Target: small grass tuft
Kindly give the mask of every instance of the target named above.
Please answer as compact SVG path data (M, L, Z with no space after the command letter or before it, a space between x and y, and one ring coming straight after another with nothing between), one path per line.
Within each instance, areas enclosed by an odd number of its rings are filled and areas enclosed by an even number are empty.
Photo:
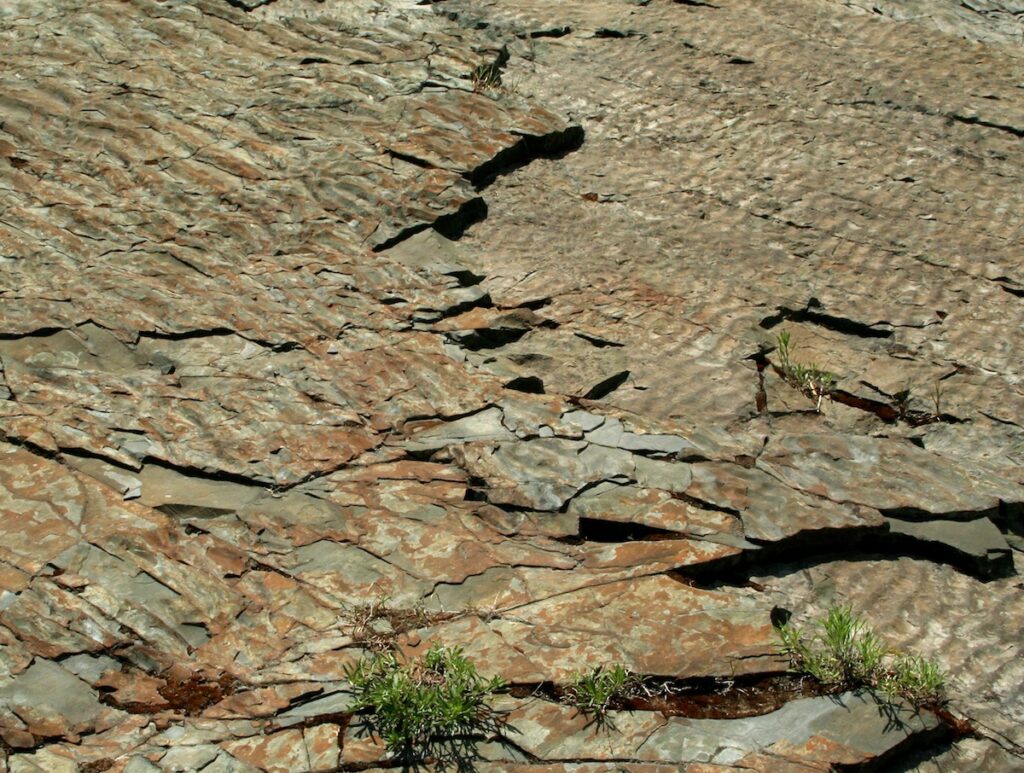
M477 93L481 93L500 90L502 86L502 74L501 65L497 62L482 64L472 71L470 79L473 91Z
M350 711L364 714L369 729L383 740L389 751L408 760L423 758L457 742L465 746L496 733L502 724L498 715L487 703L491 695L506 688L506 683L499 677L485 679L459 649L433 645L422 658L404 663L394 652L381 653L348 669L346 675L356 696Z
M802 629L788 623L776 627L781 650L790 660L793 669L808 674L824 684L843 689L868 687L890 697L901 697L917 705L938 705L944 701L945 681L941 668L923 657L890 651L864 620L854 615L851 606L833 606L816 624L818 632L808 638Z
M933 385L932 398L934 409L934 415L938 420L943 416L942 409L942 400L943 390L941 380L936 380Z
M777 350L779 354L779 370L786 381L792 386L817 401L816 408L820 413L822 400L831 395L836 379L833 373L819 368L814 364L807 366L793 362L791 358L791 337L788 331L778 333L777 340Z
M575 674L565 692L566 701L578 708L583 714L600 719L604 717L610 709L617 708L626 700L639 694L643 685L643 680L622 664L599 666L590 671Z
M929 411L912 408L913 397L913 389L909 384L903 389L893 394L892 406L896 415L896 419L916 427L937 422L947 421L950 417L946 417L942 412L942 388L941 381L936 380L932 386L931 401L935 411Z
M945 699L945 677L940 667L933 662L919 656L898 653L890 670L884 673L879 685L880 690L890 696L898 696L918 705L940 705Z

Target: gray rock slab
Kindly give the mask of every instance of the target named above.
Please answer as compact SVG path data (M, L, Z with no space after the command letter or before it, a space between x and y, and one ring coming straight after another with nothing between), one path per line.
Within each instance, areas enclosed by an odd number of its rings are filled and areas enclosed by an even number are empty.
M514 440L515 436L503 424L503 414L500 408L492 407L473 415L441 424L416 433L403 443L403 447L411 451L435 450L450 445L462 443L484 441L498 442Z
M981 518L971 521L948 521L944 520L912 521L888 518L887 522L892 533L907 536L923 543L934 543L957 554L982 577L992 577L1012 575L1014 570L1011 548L1003 534L988 518Z
M851 756L869 759L879 756L914 735L935 728L939 720L930 712L917 712L907 706L885 704L866 693L845 693L839 696L794 701L769 714L737 720L691 720L674 717L647 739L639 751L639 756L648 759L675 759L728 764L739 763L746 755L774 749L783 750L798 749L812 743L828 741L848 750Z
M1024 486L977 466L969 466L923 450L908 442L894 439L827 435L820 434L781 438L770 444L758 461L758 466L794 488L825 497L833 501L866 505L884 511L895 511L907 520L916 514L921 519L938 516L961 520L974 520L980 515L998 513L1001 502L1019 508L1024 502Z
M471 474L487 482L491 503L516 505L538 510L557 510L587 485L603 480L616 479L629 480L633 471L632 455L625 451L559 438L540 438L524 442L503 444L496 447L482 445L457 449L456 458Z
M70 726L89 726L107 710L99 701L94 691L82 680L56 663L40 659L9 683L0 687L0 704L16 713L58 717Z

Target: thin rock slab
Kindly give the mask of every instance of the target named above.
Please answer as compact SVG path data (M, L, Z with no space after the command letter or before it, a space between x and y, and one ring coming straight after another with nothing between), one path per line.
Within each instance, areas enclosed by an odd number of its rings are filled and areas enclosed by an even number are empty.
M527 683L564 679L573 673L601 663L621 662L637 673L681 677L729 676L778 670L783 664L776 654L776 640L770 620L770 608L755 600L728 593L696 589L663 574L625 579L609 578L590 587L552 593L546 599L497 610L491 620L468 617L437 631L435 640L463 646L480 667L514 682ZM425 649L428 642L418 640L410 652Z
M941 517L966 521L982 515L998 514L1004 505L1019 512L1024 503L1024 487L980 466L954 462L940 455L925 451L906 441L877 438L820 434L776 438L770 443L758 461L758 466L795 489L836 502L865 505L894 516L910 519Z
M835 696L797 700L770 714L733 720L691 719L644 712L610 712L600 722L570 706L538 700L527 701L509 713L510 735L521 748L542 759L572 761L577 759L687 764L706 763L726 767L757 768L756 760L776 759L781 764L821 766L823 770L839 764L860 764L872 761L918 735L933 731L939 723L933 714L918 712L906 705L885 705L867 693L845 693Z

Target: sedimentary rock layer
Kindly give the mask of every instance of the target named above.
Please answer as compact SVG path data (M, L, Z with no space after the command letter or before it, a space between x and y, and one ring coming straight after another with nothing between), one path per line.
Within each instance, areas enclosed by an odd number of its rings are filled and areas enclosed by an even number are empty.
M509 724L467 763L480 770L799 770L866 765L994 770L1022 765L1021 552L1024 529L1024 273L1021 269L1024 69L1013 2L908 4L786 0L542 2L538 0L14 1L0 6L0 765L11 771L325 771L398 765L353 719L346 670L377 646L416 655L435 642L460 646L478 666L519 686L498 702ZM692 690L726 694L783 672L771 620L784 608L802 621L837 603L853 603L891 645L932 656L951 674L948 712L885 705L868 692L782 697L745 716L672 716L653 711L615 712L609 728L552 699L573 674L612 661ZM791 335L793 361L834 375L828 396L799 389L778 348L780 332Z

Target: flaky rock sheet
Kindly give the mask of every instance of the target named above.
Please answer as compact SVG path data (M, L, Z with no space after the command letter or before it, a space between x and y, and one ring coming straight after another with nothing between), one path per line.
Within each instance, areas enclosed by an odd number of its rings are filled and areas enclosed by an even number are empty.
M413 657L435 642L461 647L481 671L522 687L559 684L602 663L720 694L786 671L771 622L785 609L804 622L836 604L851 604L889 644L933 658L948 672L950 703L943 714L885 705L867 691L786 699L759 712L711 718L620 711L609 728L539 690L517 689L497 700L508 726L477 749L470 770L557 772L882 769L1010 771L1024 766L1024 232L1024 7L1018 1L844 2L837 0L320 0L3 0L0 24L0 771L328 771L401 767L352 721L346 670L382 643ZM831 376L827 395L794 377L783 356Z

